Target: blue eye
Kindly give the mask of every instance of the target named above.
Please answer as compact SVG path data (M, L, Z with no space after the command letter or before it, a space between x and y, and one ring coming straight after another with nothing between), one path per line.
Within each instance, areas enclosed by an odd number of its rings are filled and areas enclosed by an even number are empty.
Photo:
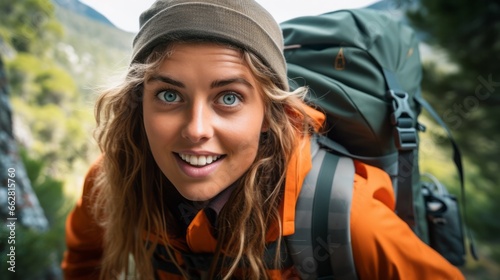
M219 99L219 102L224 105L227 106L233 106L237 105L240 100L238 96L236 94L232 93L222 95Z
M157 96L161 101L164 101L170 103L175 102L179 102L182 100L179 95L179 94L174 91L170 90L166 90L158 93Z

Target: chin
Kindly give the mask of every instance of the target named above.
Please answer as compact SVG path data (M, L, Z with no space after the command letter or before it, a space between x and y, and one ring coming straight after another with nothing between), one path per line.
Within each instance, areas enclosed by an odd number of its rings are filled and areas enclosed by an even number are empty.
M203 194L198 191L199 192L193 191L184 191L178 190L179 192L185 199L196 202L204 202L209 200L216 196L216 194L211 195L209 194Z

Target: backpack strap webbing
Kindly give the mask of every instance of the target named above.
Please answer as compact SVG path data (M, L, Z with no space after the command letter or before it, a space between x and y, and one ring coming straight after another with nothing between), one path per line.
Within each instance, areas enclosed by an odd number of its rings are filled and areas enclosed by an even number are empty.
M296 206L295 233L285 238L289 252L296 268L302 279L357 279L354 261L352 253L350 231L350 213L352 197L354 176L354 165L352 159L338 156L319 148L318 144L314 138L311 142L312 148L312 167L304 181Z
M461 200L463 207L463 215L465 225L467 226L468 223L467 218L466 204L465 191L465 184L461 153L458 146L451 133L451 132L445 123L438 114L433 108L425 99L418 95L415 96L415 101L421 105L434 119L446 132L453 149L453 160L457 169L459 177L460 182L461 194ZM469 240L469 250L474 259L478 261L478 257L475 246L475 243L470 230L466 227L466 233Z
M414 123L416 123L416 118L410 106L409 94L403 90L396 75L393 71L387 69L383 69L384 77L386 81L388 89L387 94L388 98L392 103L392 107L391 122L394 127L394 135L396 148L398 149L398 169L396 183L394 187L396 198L396 212L400 218L404 220L410 227L414 231L419 230L416 226L416 212L414 204L413 189L413 170L414 166L415 152L418 147L418 136Z

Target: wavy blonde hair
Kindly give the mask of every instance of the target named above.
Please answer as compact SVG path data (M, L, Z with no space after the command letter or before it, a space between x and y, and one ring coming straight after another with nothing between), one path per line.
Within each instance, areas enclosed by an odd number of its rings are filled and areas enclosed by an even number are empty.
M175 227L176 221L166 204L168 195L166 185L171 184L157 166L151 153L143 125L141 102L144 82L160 65L171 49L166 45L154 50L144 62L132 64L125 79L119 86L101 93L95 106L97 125L95 137L103 153L102 171L96 182L96 197L94 213L104 227L104 252L101 271L101 279L114 279L124 272L130 274L129 255L133 256L134 264L133 273L137 278L152 279L154 274L151 259L160 237L154 238L150 236L173 236L180 231ZM278 208L284 187L286 167L299 137L312 132L312 122L303 111L301 103L306 91L305 87L291 92L282 90L274 83L275 75L254 54L241 50L242 56L263 89L265 109L265 121L269 129L261 139L256 158L249 169L237 182L235 189L218 217L218 243L209 274L211 278L227 279L234 277L240 263L245 262L245 269L239 271L245 279L267 279L266 266L263 260L266 242L266 235L271 224L282 226ZM167 246L171 259L175 260L172 247ZM279 265L280 257L277 252L274 264ZM175 264L184 276L189 277L176 262ZM218 263L228 264L221 270ZM281 240L281 229L277 245ZM151 237L146 241L143 236Z

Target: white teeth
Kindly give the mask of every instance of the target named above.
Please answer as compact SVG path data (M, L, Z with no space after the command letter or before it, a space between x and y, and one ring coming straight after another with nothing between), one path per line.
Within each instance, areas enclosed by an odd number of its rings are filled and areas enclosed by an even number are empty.
M207 156L206 160L206 164L209 164L213 162L214 160L212 156Z
M202 166L207 164L207 158L204 156L200 156L198 160L198 165Z
M194 165L198 165L198 157L197 157L193 155L191 155L189 159L190 164Z
M179 154L181 158L181 159L190 164L196 166L204 166L210 164L220 158L222 156L197 156L193 155Z

